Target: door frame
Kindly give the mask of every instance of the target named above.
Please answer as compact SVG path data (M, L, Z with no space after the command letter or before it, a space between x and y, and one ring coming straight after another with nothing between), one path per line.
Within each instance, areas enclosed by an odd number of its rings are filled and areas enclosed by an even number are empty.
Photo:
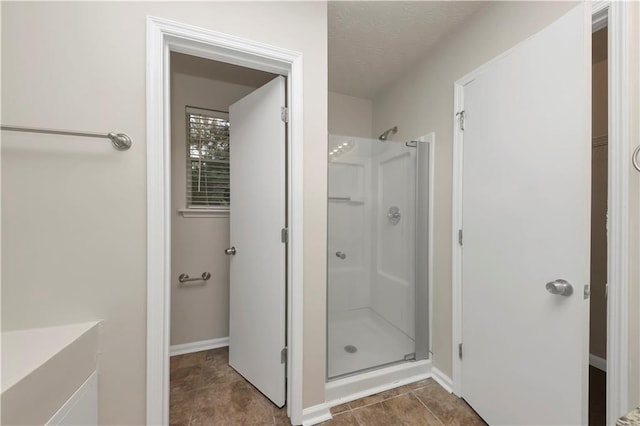
M287 214L290 239L287 248L287 340L289 349L287 356L287 413L293 424L302 424L302 395L303 239L303 53L277 47L230 35L152 16L147 16L147 73L146 77L147 167L147 339L146 424L168 424L169 412L170 275L171 253L170 237L171 221L170 149L171 137L170 108L170 74L169 62L170 52L177 52L287 76L287 101L289 109L287 128Z
M629 243L630 228L629 217L630 179L631 167L629 155L631 145L629 127L631 122L629 89L630 84L628 42L629 28L628 20L629 8L627 2L599 1L592 4L592 32L608 25L608 129L609 139L608 158L608 253L607 272L609 287L607 303L607 376L606 380L607 424L615 424L617 418L629 411L629 348L628 331L629 261L630 252ZM451 235L452 249L452 338L453 392L458 396L462 396L462 362L458 356L458 346L462 341L462 247L458 244L459 232L462 227L463 132L459 129L455 114L464 108L464 85L472 81L490 65L508 54L512 48L456 81L454 87L452 231Z

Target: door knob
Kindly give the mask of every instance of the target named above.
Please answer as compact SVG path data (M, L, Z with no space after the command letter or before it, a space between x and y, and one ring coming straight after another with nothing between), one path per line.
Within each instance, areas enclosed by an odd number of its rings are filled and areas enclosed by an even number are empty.
M236 253L236 249L235 247L231 247L226 249L225 250L225 254L229 256L231 255L235 255Z
M552 294L560 295L566 297L570 296L573 292L573 288L571 284L567 281L562 279L558 279L553 281L546 284L546 290Z

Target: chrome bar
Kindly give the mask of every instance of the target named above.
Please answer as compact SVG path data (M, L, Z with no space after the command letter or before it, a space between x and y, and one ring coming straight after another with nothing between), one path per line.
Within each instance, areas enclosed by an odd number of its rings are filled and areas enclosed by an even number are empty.
M632 163L636 170L640 172L640 164L638 156L639 156L640 152L640 144L634 151L632 155Z
M181 283L197 281L207 281L211 278L211 274L208 272L203 272L201 276L202 277L194 278L190 278L188 274L183 273L179 275L178 280Z
M328 200L331 201L351 201L351 197L328 197Z
M118 150L128 150L132 144L131 138L127 135L123 133L115 133L111 132L107 134L88 132L64 130L60 130L39 128L22 127L16 126L0 126L0 130L10 131L49 134L75 136L107 139L111 140L113 147Z

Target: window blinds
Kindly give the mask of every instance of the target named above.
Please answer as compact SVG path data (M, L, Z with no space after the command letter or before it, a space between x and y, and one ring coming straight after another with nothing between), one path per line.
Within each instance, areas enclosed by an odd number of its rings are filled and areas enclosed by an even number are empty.
M187 208L211 208L228 207L230 203L230 186L229 179L230 175L229 156L229 128L228 113L198 109L187 107L187 162L186 166L187 176Z

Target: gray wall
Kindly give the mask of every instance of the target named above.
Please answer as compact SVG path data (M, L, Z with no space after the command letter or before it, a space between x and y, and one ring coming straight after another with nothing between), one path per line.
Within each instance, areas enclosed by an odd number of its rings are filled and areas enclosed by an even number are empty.
M238 79L241 69L230 65L174 53L171 57L171 113L172 140L171 167L172 171L171 252L171 345L190 343L228 336L229 308L229 262L223 251L229 244L229 216L203 217L184 217L178 210L186 208L186 106L226 111L231 104L253 91L265 81L272 79L275 75L254 71L254 75L246 74ZM199 276L206 271L211 273L210 281L180 285L177 278L180 273L187 273L191 277ZM245 85L231 83L227 81L245 81Z

